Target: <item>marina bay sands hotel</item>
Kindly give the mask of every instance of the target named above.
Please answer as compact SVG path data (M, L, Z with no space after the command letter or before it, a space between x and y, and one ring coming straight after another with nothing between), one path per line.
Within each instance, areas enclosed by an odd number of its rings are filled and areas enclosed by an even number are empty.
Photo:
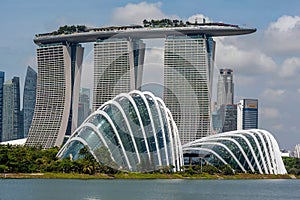
M253 33L257 29L249 28L243 28L235 25L220 23L207 23L192 23L177 25L166 24L155 26L148 24L148 26L127 26L92 28L82 26L64 27L67 29L44 34L37 34L33 41L37 44L38 79L36 103L34 115L26 144L30 146L40 146L45 149L55 146L61 146L66 136L74 132L77 128L77 121L79 94L84 49L80 43L94 42L94 81L92 110L94 111L104 103L120 93L126 93L132 90L141 89L145 51L144 39L165 38L164 61L164 88L163 99L166 105L170 110L178 127L180 138L183 144L211 134L211 102L213 71L215 56L215 42L212 37L240 35ZM146 119L142 119L144 123L148 123ZM129 104L127 109L132 109ZM152 113L154 119L155 113Z

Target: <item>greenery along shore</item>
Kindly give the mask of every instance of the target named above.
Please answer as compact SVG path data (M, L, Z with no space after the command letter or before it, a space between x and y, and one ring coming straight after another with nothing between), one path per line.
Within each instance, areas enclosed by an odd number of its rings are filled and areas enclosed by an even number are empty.
M249 174L241 173L233 174L232 170L227 166L223 166L220 170L210 165L198 166L187 166L183 168L183 171L175 173L171 172L172 167L162 167L159 171L150 173L138 173L119 171L97 163L93 157L84 149L79 153L82 154L82 159L74 160L67 159L59 160L56 156L59 150L58 148L54 148L43 150L38 148L7 145L0 145L0 178L66 178L89 179L172 179L280 179L299 178L300 172L300 159L294 158L284 158L285 165L289 173L294 175L271 175Z

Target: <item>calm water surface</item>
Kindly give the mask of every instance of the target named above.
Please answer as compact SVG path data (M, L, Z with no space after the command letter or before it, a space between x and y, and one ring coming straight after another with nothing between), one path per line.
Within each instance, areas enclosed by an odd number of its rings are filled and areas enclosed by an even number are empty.
M84 180L44 179L0 179L0 200L51 200L104 200L193 200L210 200L214 199L229 200L239 200L243 199L250 200L275 200L300 200L300 180Z

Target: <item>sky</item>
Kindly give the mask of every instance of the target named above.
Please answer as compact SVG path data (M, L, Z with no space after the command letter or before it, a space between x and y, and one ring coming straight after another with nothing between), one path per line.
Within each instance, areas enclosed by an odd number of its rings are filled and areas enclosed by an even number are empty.
M259 102L259 128L268 130L275 136L281 148L292 150L296 144L300 143L300 109L299 105L300 99L300 0L290 0L282 1L276 0L247 0L243 1L235 0L228 1L222 0L199 1L192 0L178 1L180 0L143 1L87 0L83 1L79 0L53 0L49 1L33 0L24 1L20 0L0 0L0 71L6 72L6 81L14 76L19 76L23 85L27 66L29 65L36 69L36 46L33 42L34 34L57 30L59 26L83 24L89 26L97 26L136 24L141 24L143 19L159 19L164 18L190 20L205 18L209 21L228 23L257 28L257 33L241 36L214 38L217 43L215 65L215 71L221 68L230 68L234 70L235 95L235 103L244 98L257 98ZM161 82L162 76L156 76L157 72L162 72L163 55L162 40L146 42L148 47L146 54L144 83L151 82ZM91 45L86 45L85 58L83 64L83 84L89 85L91 79L93 55Z

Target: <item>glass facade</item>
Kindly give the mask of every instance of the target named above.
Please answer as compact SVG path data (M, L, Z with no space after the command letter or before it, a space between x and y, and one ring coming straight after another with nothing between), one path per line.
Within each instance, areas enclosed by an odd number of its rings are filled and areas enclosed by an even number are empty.
M184 163L187 164L197 164L200 162L204 161L214 166L219 167L225 165L229 165L235 172L247 172L265 174L286 174L287 172L283 163L280 150L277 142L273 136L268 131L257 129L252 129L248 130L243 130L227 132L206 137L183 145L183 151L185 160L190 161L191 159L194 163Z
M237 106L237 129L240 130L254 129L258 128L258 100L256 99L244 99L240 101Z
M3 122L2 123L3 117L3 86L5 78L5 73L1 71L0 72L0 143L2 140L2 124Z
M165 42L164 65L164 101L170 110L179 129L181 141L183 144L207 136L211 133L211 94L212 88L213 70L215 43L212 38L202 35L197 36L168 36Z
M87 118L91 111L90 106L90 89L86 88L82 88L81 87L79 96L78 111L78 126L80 126L82 122Z
M181 146L177 129L170 112L165 106L161 99L157 98L153 94L148 92L133 91L127 94L123 93L117 96L112 100L105 103L87 118L77 130L72 135L60 151L57 157L64 158L69 158L76 159L80 157L79 151L85 146L98 162L120 170L137 171L152 171L161 169L161 167L173 165L175 171L179 170L182 165Z
M134 40L130 38L109 38L111 39L97 41L94 45L94 79L93 102L92 110L94 111L100 106L107 101L111 99L118 94L131 91L132 90L140 88L142 83L142 76L144 59L145 49L145 44L140 40Z
M84 49L81 45L73 44L50 44L40 46L37 50L38 72L36 98L36 103L32 123L28 135L26 145L31 146L41 147L44 149L50 148L54 146L61 146L63 142L65 135L70 135L77 127L77 119L80 83L81 79L81 69Z
M20 88L19 77L13 77L13 79L6 81L3 86L3 112L2 137L2 141L6 141L19 139L22 138L22 134L23 130L21 130L20 113Z
M37 74L35 70L29 66L28 66L26 74L25 82L24 86L23 101L23 111L24 131L24 137L27 137L31 124L33 117L36 99L37 76Z

